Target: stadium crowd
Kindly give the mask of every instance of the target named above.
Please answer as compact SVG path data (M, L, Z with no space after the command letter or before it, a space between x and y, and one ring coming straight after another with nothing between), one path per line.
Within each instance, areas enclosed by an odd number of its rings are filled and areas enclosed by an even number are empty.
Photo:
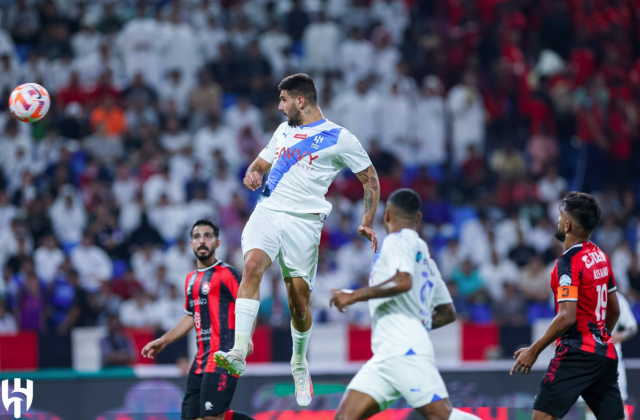
M133 1L20 0L0 3L0 331L30 330L64 334L75 326L104 325L115 313L125 326L171 328L183 315L185 275L195 266L187 232L195 220L208 217L222 228L219 257L241 269L240 233L259 197L241 185L244 172L284 118L277 108L277 83L286 75L304 71L315 78L324 116L352 131L361 141L379 173L382 199L401 186L413 187L424 198L422 237L428 241L463 319L517 326L553 315L548 275L562 245L554 240L559 201L565 191L576 189L595 193L602 203L603 218L594 240L610 256L620 291L633 302L640 302L639 184L640 4L630 0L213 0ZM362 210L362 186L352 174L343 171L327 194L334 210L325 223L313 300L314 322L369 322L366 306L356 307L346 316L328 308L330 288L353 288L366 283L374 253L356 233ZM54 102L46 118L35 124L18 123L7 111L7 98L14 87L30 81L46 86ZM276 263L262 284L261 322L282 326L288 317L283 286ZM375 232L384 238L381 205Z

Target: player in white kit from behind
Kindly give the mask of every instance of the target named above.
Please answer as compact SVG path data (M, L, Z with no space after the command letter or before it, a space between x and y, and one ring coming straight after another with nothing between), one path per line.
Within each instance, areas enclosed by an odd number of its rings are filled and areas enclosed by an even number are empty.
M254 321L258 312L260 283L264 272L277 257L285 282L292 319L291 328L293 347L291 363L297 403L301 406L307 406L312 402L313 388L306 359L306 354L312 326L312 318L309 306L310 295L313 288L318 260L318 250L323 221L329 215L332 206L324 198L331 183L343 168L348 167L364 185L364 213L358 233L370 240L372 249L377 251L377 241L372 227L379 199L378 177L369 157L355 136L344 128L325 119L317 102L317 93L312 79L303 73L286 77L279 85L280 95L279 109L287 116L287 121L280 125L266 147L249 167L244 182L245 186L254 191L262 186L262 176L270 171L262 196L242 233L242 246L245 262L242 279L235 308L235 342L232 350L215 352L214 361L234 375L241 375L245 369L245 359Z
M354 302L369 301L372 321L372 341L373 358L366 363L351 381L336 413L336 420L364 420L384 410L401 397L424 418L430 420L450 420L480 419L475 416L452 408L444 382L435 365L435 357L428 330L441 327L454 321L456 317L451 297L435 263L430 257L428 247L415 230L421 219L421 199L415 191L401 188L390 195L383 220L388 234L372 267L368 286L354 291L335 291L330 303L342 311Z

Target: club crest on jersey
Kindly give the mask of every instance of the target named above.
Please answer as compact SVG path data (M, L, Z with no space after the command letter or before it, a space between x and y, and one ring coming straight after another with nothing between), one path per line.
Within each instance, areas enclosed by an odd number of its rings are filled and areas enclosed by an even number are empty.
M202 287L202 291L200 292L204 295L207 295L209 293L210 289L210 283L204 283Z
M300 139L302 140L307 138L309 136L306 134L297 134L293 137L296 139Z
M320 144L324 139L324 137L320 136L315 136L313 142L313 144L311 144L311 148L318 149L319 149L320 145Z
M566 286L570 286L572 283L570 275L564 274L560 277L559 281L559 285L563 287Z

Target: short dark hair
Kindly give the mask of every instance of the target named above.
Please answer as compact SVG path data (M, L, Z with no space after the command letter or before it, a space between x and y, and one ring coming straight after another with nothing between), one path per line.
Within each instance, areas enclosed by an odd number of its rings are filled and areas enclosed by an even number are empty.
M422 205L420 196L412 189L407 188L403 188L395 191L390 195L387 202L403 211L406 215L411 216L415 216L421 209L421 205Z
M291 97L303 96L311 105L317 105L317 91L312 78L306 74L300 73L285 77L279 84L278 89L287 91Z
M585 193L573 191L565 196L561 204L561 210L567 213L584 229L590 232L594 230L600 222L601 216L601 208L597 199L591 195Z
M197 221L196 221L192 227L190 231L190 237L193 238L193 229L198 226L208 226L212 228L214 232L215 237L219 239L219 235L220 229L216 225L209 220L205 219L201 219Z

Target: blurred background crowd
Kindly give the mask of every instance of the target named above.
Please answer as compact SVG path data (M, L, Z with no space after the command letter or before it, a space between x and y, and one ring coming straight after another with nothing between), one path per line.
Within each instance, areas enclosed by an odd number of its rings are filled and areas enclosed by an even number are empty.
M639 205L640 2L629 0L164 0L150 1L0 0L0 333L26 329L61 335L76 326L105 325L117 316L125 326L169 329L183 316L185 276L195 266L187 232L195 220L208 217L222 228L218 257L241 269L240 234L259 196L242 186L243 173L284 118L277 109L279 81L286 75L304 71L314 77L325 117L353 131L367 150L379 174L383 201L396 187L412 187L424 198L422 237L428 241L463 319L516 326L554 315L548 275L562 245L553 239L561 196L572 189L595 193L602 203L603 220L593 239L610 256L620 292L627 295L640 319ZM350 172L341 173L326 196L334 208L323 229L319 267L312 302L315 322L369 322L366 305L342 315L327 308L331 288L354 288L366 283L374 253L355 232L362 216L362 185ZM19 123L6 110L12 88L27 81L44 85L54 101L47 117L34 125ZM260 321L274 326L286 324L288 315L283 284L276 263L263 282ZM379 216L376 230L381 240L385 233Z

